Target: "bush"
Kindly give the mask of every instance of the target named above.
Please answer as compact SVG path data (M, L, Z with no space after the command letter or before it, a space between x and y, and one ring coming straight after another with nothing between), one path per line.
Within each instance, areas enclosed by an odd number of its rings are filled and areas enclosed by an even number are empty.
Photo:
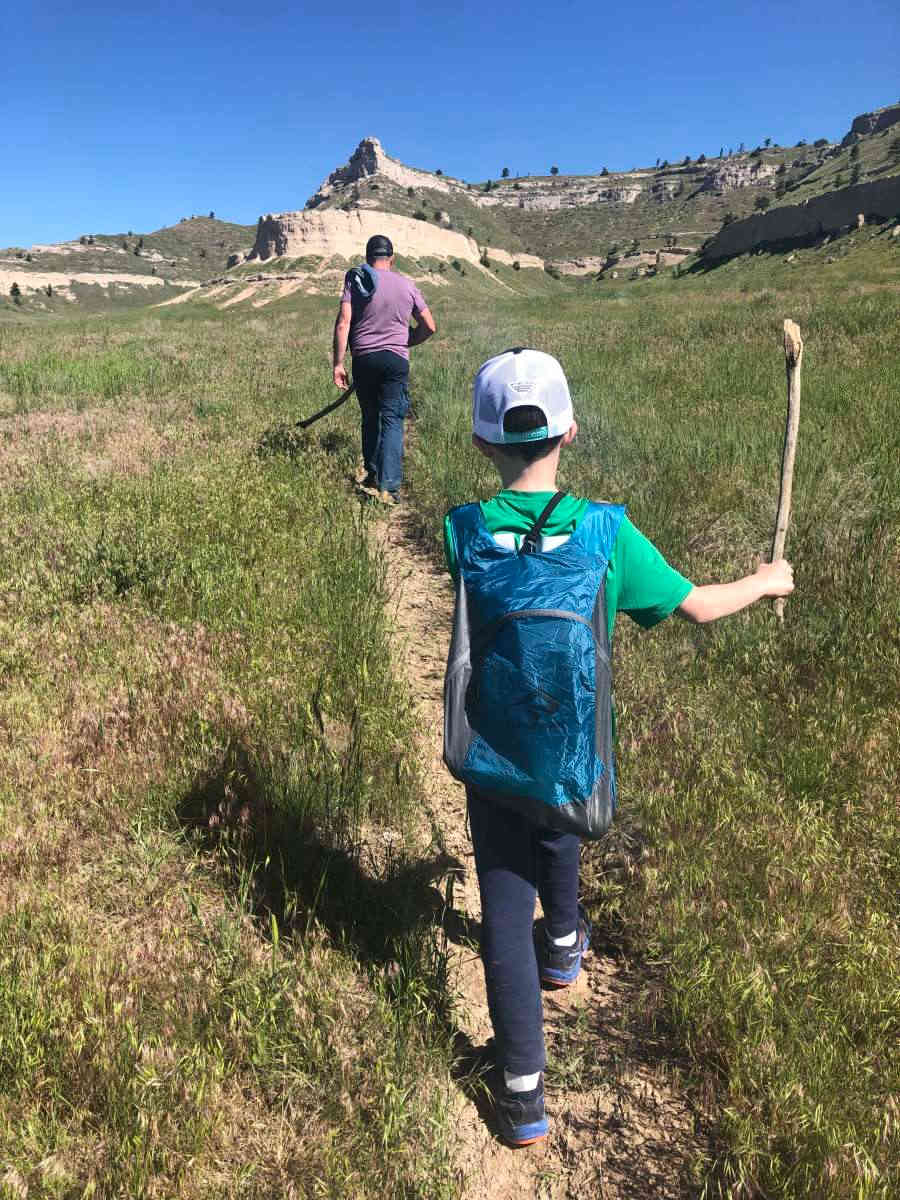
M755 207L757 210L764 211L771 206L771 197L764 194L757 197L755 201Z
M601 177L605 177L609 175L609 170L607 166L603 166L600 173Z
M820 137L815 140L813 144L815 148L821 148L828 145L828 138Z
M726 227L732 223L737 219L734 213L729 210L725 214L722 221L722 228Z
M513 270L518 271L520 270L520 264L519 260L514 260L512 264Z
M462 272L462 265L458 259L452 260L450 266L458 272Z
M427 220L427 214L421 209L417 209L413 215L414 219L425 221Z
M481 253L479 260L482 266L486 267L490 267L490 262L487 247L484 247Z
M555 165L550 167L550 175L554 176L558 175L559 171L559 167Z
M18 283L14 281L11 286L9 294L15 304L21 304L21 291Z
M501 177L505 179L509 177L510 172L508 167L502 167Z

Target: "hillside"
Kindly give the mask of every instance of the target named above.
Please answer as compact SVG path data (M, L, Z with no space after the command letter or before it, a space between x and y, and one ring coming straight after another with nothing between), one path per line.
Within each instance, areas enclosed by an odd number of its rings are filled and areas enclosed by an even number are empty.
M701 156L623 172L601 171L593 175L549 175L471 182L411 168L388 155L376 137L364 138L346 165L331 173L307 203L307 208L373 209L419 219L464 232L482 245L497 245L549 259L564 272L595 269L595 263L636 243L649 254L676 246L694 250L725 223L777 205L796 203L836 188L900 173L900 151L897 140L900 105L856 117L841 144L819 139L812 145L775 146L770 140L751 150L725 151L716 157Z
M595 174L511 177L504 167L498 180L468 181L412 167L390 156L376 137L364 137L347 162L330 173L300 211L261 215L256 228L196 215L151 233L81 234L67 243L0 250L0 293L5 311L50 315L77 301L82 309L104 311L115 306L171 303L192 298L212 299L219 307L246 302L258 307L295 293L333 295L347 266L357 258L369 233L378 229L394 236L405 270L432 287L459 286L528 295L553 292L562 276L633 278L692 261L703 245L717 247L713 259L791 240L784 231L803 229L806 242L854 224L859 206L880 221L892 218L893 180L900 175L900 104L856 116L842 141L780 146L767 139L752 150L721 147L720 154L616 172L604 167ZM805 208L812 202L831 214L817 224ZM873 208L865 209L866 198L877 194Z
M207 217L192 217L150 233L81 234L66 243L0 249L0 292L6 297L15 282L30 310L54 312L77 300L81 307L100 308L115 304L156 302L166 290L191 286L224 267L229 254L247 251L253 240L254 228L222 221L211 215Z

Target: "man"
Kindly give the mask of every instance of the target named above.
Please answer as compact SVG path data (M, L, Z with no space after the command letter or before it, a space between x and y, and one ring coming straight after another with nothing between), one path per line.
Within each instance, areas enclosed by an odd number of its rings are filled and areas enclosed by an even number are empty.
M350 384L344 364L348 338L352 357L352 371L361 411L361 437L365 474L361 482L363 488L387 504L393 503L403 478L404 422L408 409L409 348L423 343L436 331L435 321L420 291L410 279L393 270L394 252L390 238L377 234L366 242L366 266L347 273L334 330L333 347L333 377L335 385L344 391ZM415 316L417 326L410 328L410 316Z

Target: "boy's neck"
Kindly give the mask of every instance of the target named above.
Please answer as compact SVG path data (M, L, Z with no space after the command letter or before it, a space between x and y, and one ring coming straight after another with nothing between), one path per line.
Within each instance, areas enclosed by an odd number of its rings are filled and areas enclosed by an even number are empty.
M501 461L495 462L500 474L503 489L525 492L553 492L557 490L556 479L559 457L558 450L547 457L525 465L518 462Z

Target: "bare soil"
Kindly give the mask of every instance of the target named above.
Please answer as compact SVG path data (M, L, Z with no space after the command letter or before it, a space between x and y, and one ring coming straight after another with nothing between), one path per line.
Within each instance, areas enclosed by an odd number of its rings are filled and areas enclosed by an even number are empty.
M448 578L416 540L411 514L401 504L379 523L376 535L387 557L393 590L390 601L397 662L415 699L428 815L444 844L453 877L447 892L451 907L444 924L451 944L452 984L458 994L459 1096L456 1157L466 1200L502 1200L525 1197L555 1200L571 1197L638 1198L685 1198L699 1195L698 1179L711 1150L700 1120L679 1083L677 1052L639 1020L652 976L650 970L597 951L588 953L579 981L569 989L545 993L545 1027L551 1062L547 1083L547 1110L552 1124L549 1138L533 1147L513 1151L497 1139L492 1126L490 1099L484 1086L475 1086L467 1069L492 1035L477 949L480 903L472 849L467 832L464 789L451 778L442 763L442 687L454 600Z

